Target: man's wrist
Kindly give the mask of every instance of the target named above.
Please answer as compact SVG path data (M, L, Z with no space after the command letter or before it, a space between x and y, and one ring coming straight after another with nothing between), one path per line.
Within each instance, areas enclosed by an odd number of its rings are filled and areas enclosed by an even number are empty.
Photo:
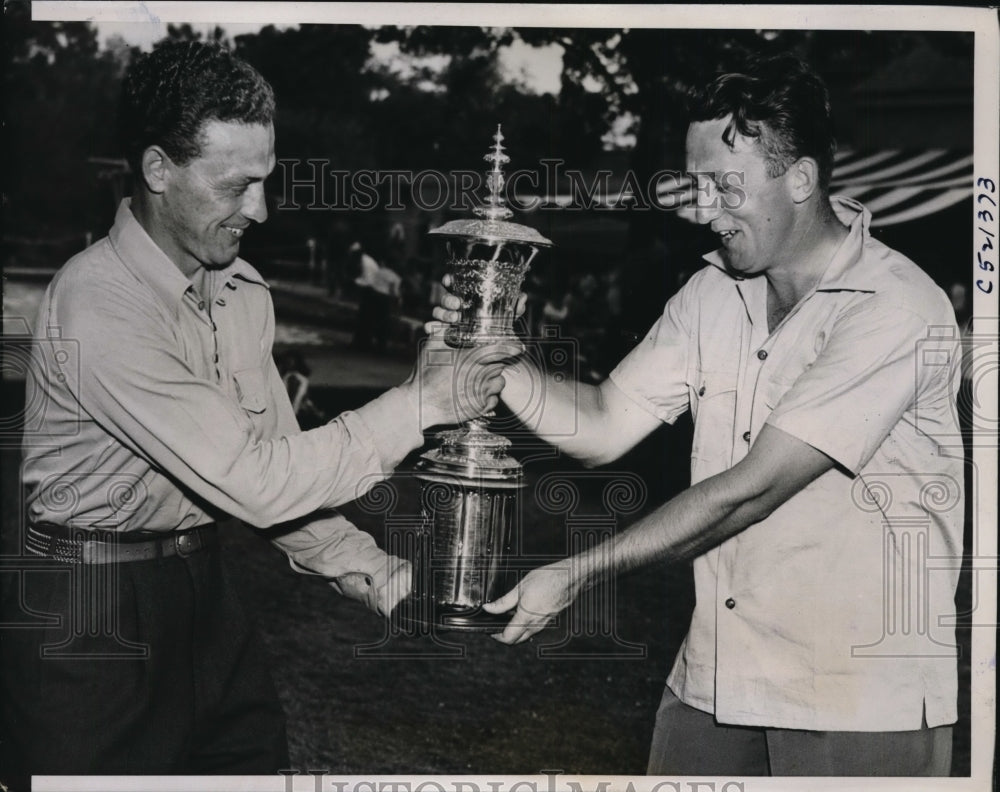
M417 416L418 428L422 432L433 426L441 424L444 420L432 403L422 398L419 377L415 377L396 387L403 394L413 414Z
M545 392L542 372L523 355L503 370L504 387L500 394L500 399L508 408L522 419L536 410L538 395Z
M613 576L614 570L613 548L611 542L605 542L601 544L575 556L571 557L570 574L570 586L574 597L594 587L605 580Z

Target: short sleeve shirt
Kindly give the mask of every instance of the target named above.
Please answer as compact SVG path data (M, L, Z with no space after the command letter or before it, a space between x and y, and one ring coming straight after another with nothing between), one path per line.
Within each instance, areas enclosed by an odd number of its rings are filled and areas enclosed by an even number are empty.
M723 723L817 730L907 730L956 720L957 677L953 599L963 546L962 444L954 405L961 351L953 311L945 295L917 265L869 236L870 213L851 199L833 197L836 214L851 230L817 285L771 333L767 326L765 278L738 279L726 272L717 254L672 298L646 338L610 375L615 385L648 412L669 423L690 409L694 422L691 470L692 484L722 472L742 460L766 422L827 454L837 464L765 518L694 560L696 603L691 626L667 683L687 704L712 713Z

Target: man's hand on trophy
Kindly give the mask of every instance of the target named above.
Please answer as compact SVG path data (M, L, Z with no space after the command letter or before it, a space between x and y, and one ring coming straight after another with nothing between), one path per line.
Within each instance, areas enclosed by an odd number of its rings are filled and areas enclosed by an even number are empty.
M528 573L515 588L495 601L482 605L485 611L495 614L503 613L517 607L513 617L502 632L493 636L498 641L510 645L524 642L546 627L564 610L571 604L578 594L579 587L571 573L570 559L535 569Z
M438 332L442 326L457 323L461 318L462 300L448 290L452 284L452 274L444 274L441 283L445 290L441 294L439 304L432 309L433 320L425 323L424 328L428 335ZM515 307L515 319L520 317L525 313L527 296L525 292L521 292Z
M453 324L461 320L462 299L448 290L452 284L452 277L449 273L442 277L441 285L445 288L439 292L439 303L431 309L434 321L425 322L425 330L429 335L438 331L442 324Z
M464 348L454 348L446 344L444 338L445 325L441 324L422 342L417 362L410 377L403 386L418 403L421 429L444 424L460 424L489 412L497 406L504 383L503 370L525 350L517 338L488 345Z

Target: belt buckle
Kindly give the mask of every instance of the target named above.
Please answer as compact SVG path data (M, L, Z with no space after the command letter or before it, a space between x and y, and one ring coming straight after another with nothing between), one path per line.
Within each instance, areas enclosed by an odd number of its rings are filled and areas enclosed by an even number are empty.
M105 560L101 553L102 548L100 544L91 540L83 540L80 545L79 561L86 565L101 563Z
M174 544L177 555L181 557L187 557L199 550L201 545L198 535L192 532L186 532L174 535Z

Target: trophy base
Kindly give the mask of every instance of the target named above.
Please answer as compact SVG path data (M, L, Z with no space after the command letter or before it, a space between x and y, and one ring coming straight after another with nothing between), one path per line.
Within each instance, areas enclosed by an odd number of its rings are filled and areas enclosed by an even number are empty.
M502 632L511 618L509 613L491 614L479 607L468 607L432 604L424 600L417 600L411 597L401 602L393 612L393 617L398 617L400 625L408 632L417 634L435 632L458 632L491 634Z

